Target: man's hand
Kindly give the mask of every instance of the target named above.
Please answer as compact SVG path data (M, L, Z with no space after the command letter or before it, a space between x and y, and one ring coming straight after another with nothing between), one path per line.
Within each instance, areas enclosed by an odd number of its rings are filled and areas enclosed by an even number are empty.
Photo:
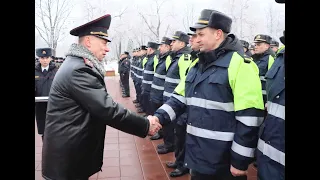
M231 173L234 177L247 175L247 171L245 171L239 170L235 168L231 165L230 167L230 171Z
M152 136L162 128L161 124L159 122L158 118L155 116L150 116L150 115L146 118L148 119L150 124L149 128L149 132L148 134Z

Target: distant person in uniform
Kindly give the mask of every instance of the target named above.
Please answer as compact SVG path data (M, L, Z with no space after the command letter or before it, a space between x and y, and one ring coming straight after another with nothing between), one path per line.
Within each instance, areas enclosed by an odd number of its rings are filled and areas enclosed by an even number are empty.
M249 49L249 43L248 42L244 40L240 40L240 42L242 45L244 50L245 56L249 57L253 56L252 55Z
M273 49L271 50L275 52L273 53L277 53L277 52L279 48L279 42L273 39L272 40L270 44L270 48Z
M257 34L254 39L255 47L254 52L255 50L255 54L251 56L253 59L253 60L257 65L259 69L259 74L262 86L262 91L264 102L265 104L267 99L266 93L266 89L265 82L266 84L265 75L270 68L274 61L274 59L275 53L271 50L270 46L271 40L272 39L269 35Z
M129 81L130 67L130 59L128 58L129 54L129 53L125 51L123 55L122 53L122 57L120 61L121 61L119 69L120 78L123 86L123 92L122 97L130 97Z
M40 62L35 67L35 97L48 97L52 82L57 70L54 64L50 63L52 59L51 57L52 53L52 49L48 48L38 48L40 49L36 49L36 54L39 58ZM47 107L47 102L36 102L35 105L36 106L35 111L37 126L38 134L42 136L42 140L43 138Z
M88 180L89 177L101 170L103 163L104 144L107 125L123 131L143 138L148 134L152 135L162 126L154 121L138 115L125 108L114 101L107 91L104 79L105 70L102 61L109 49L108 44L108 31L112 17L108 14L78 27L70 31L71 35L80 37L78 44L72 44L67 54L66 60L61 66L54 79L51 90L49 94L48 106L42 152L42 176L47 180Z

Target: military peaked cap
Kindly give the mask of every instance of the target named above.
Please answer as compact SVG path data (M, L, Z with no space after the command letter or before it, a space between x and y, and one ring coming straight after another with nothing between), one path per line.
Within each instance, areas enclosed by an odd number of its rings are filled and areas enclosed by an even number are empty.
M254 39L254 43L264 42L268 44L270 44L272 39L269 35L257 34L259 35L256 35Z
M176 31L174 35L172 36L173 40L178 40L186 43L187 45L189 42L190 37L185 33L181 31Z
M161 43L161 44L165 44L170 45L172 41L173 40L167 37L163 37Z
M150 48L157 50L159 46L159 44L154 42L148 42L147 47Z
M36 49L36 55L39 57L51 57L52 55L52 49L50 48L40 48Z
M140 48L140 50L147 50L147 47L144 45L143 44Z
M93 35L100 38L107 40L108 42L112 42L111 41L108 37L108 33L107 30L109 29L111 21L111 15L108 14L101 17L73 29L70 32L71 35L80 37L88 35Z
M272 38L270 45L273 46L279 47L279 42L273 39Z
M248 49L249 47L249 43L248 42L244 40L240 40L240 42L242 45L244 47Z
M196 31L196 29L201 29L207 27L215 28L216 29L220 29L224 32L226 33L230 33L231 29L232 21L232 19L226 15L216 10L205 9L201 11L201 13L200 18L199 18L197 23L194 26L190 27L191 32L192 31Z

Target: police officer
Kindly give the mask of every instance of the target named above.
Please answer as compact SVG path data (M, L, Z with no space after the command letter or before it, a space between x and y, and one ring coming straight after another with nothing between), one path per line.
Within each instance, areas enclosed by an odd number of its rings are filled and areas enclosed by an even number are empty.
M142 94L141 96L142 88L141 90L143 75L144 62L146 62L147 51L147 47L144 45L143 44L140 48L140 50L138 56L139 56L137 66L137 80L136 91L138 99L138 101L140 102L136 103L135 107L137 108L137 112L140 113L146 112L144 111L142 104Z
M131 64L130 69L130 75L132 79L134 84L135 84L135 68L136 58L135 60L136 56L136 49L133 49L132 54Z
M164 85L163 102L166 102L170 97L177 85L179 84L181 77L185 75L186 71L189 66L191 62L191 54L190 56L191 49L187 46L189 42L190 37L185 33L180 31L176 31L172 37L171 48L171 52L170 56L172 61L167 62L167 72ZM174 151L174 127L177 122L172 122L163 127L164 145L159 145L157 151L160 154L165 154ZM169 167L174 167L170 163L166 165ZM180 117L183 118L185 117Z
M144 65L143 75L142 86L142 90L141 94L143 98L142 99L142 103L143 109L144 109L146 114L149 115L154 114L150 111L152 110L150 107L150 95L151 87L154 75L155 70L158 63L158 58L156 54L156 52L159 46L159 44L154 42L148 42L147 47L147 60Z
M285 61L285 46L277 53L274 63L266 74L265 76L266 80L266 88L268 101L267 102L267 114L262 131L261 135L258 142L257 152L258 178L260 180L266 180L270 179L275 180L285 180ZM281 43L285 44L285 32L283 32L283 36L280 39ZM285 3L285 0L276 0L277 3Z
M279 42L273 39L272 40L270 44L270 47L276 55L277 51L278 53L279 46Z
M136 68L137 58L136 60L137 56L137 49L135 49L137 48L133 49L132 53L131 68L130 73L131 71L131 77L133 81L134 87L136 87ZM133 100L133 103L137 103L138 102L137 99L137 95L135 100Z
M154 118L164 124L169 123L185 112L188 114L187 119L186 151L184 161L186 167L191 169L191 180L204 180L221 179L225 180L246 179L246 172L249 165L252 161L258 138L258 130L263 118L263 113L264 107L261 90L261 85L258 73L258 66L250 60L244 59L243 50L239 40L232 34L228 34L231 30L232 19L221 12L206 9L201 12L200 20L191 28L196 29L197 36L196 40L200 45L199 61L188 72L185 82L185 88L176 91L167 102L156 111Z
M128 58L129 54L126 50L122 56L122 58L119 71L121 80L123 87L123 92L122 97L130 97L129 81L130 65L130 59Z
M120 76L120 71L121 65L123 58L123 54L120 54L119 60L118 63L118 72ZM121 75L119 79L119 83L122 93L123 95L124 93L123 85L121 79Z
M247 57L251 57L252 55L249 49L249 43L248 42L244 40L240 40L241 43L243 47L245 54Z
M185 150L186 125L187 117L187 113L185 112L178 118L177 125L176 123L174 134L175 132L175 158L176 158L175 162L170 162L166 164L171 167L176 169L170 173L171 178L172 177L178 177L188 173L189 169L184 166ZM197 36L198 35L194 32L192 31L187 34L190 36L189 45L190 43L192 51L190 52L192 62L187 70L187 73L198 61L198 57L197 55L199 52L200 47L198 42L195 41ZM177 87L175 88L175 92L179 91L180 87L178 86L183 86L186 78L185 76L181 76L181 81Z
M268 98L266 109L267 109L267 115L262 127L260 138L258 144L257 158L258 176L259 180L265 180L269 179L278 180L285 180L285 65L284 60L285 52L285 48L284 48L277 53L274 63L269 70L265 75L266 83L267 98ZM285 45L284 37L285 37L284 33L280 40Z
M252 57L254 61L257 65L259 69L259 74L262 86L262 91L264 102L265 104L266 102L266 95L265 82L266 84L265 75L266 73L273 63L274 61L274 57L275 53L271 50L270 45L272 39L270 36L261 34L259 34L255 36L254 40L255 46L255 50L254 48L255 53Z
M133 56L133 61L132 65L133 69L133 79L136 95L136 99L132 101L134 102L132 103L136 104L139 103L139 97L137 84L139 79L138 74L139 67L138 69L138 67L140 62L139 59L139 54L140 48L136 48Z
M52 56L52 49L50 48L38 48L40 49L36 49L36 55L39 57L40 63L36 65L35 70L35 97L48 97L52 82L57 70L56 66L52 63L51 64ZM45 123L47 107L47 102L36 102L35 105L36 106L35 111L37 125L38 133L43 138Z
M151 87L150 97L150 101L151 113L152 115L163 103L163 98L164 86L166 74L166 60L169 59L168 61L170 60L170 56L169 56L171 48L170 44L171 44L172 40L171 39L167 37L163 37L161 43L159 47L159 51L160 51L158 64L157 64ZM149 139L154 140L155 140L163 138L162 137L162 130L161 130Z
M112 17L108 14L78 27L70 31L70 34L79 37L78 44L72 44L67 54L66 60L62 65L56 75L49 94L48 109L42 153L42 171L43 177L47 180L87 180L91 176L101 170L103 162L103 157L106 126L108 125L125 132L134 135L144 138L148 134L153 135L161 126L153 120L145 118L131 112L114 101L107 91L104 80L105 70L103 66L102 61L109 50L107 42L110 42L107 31L109 28Z

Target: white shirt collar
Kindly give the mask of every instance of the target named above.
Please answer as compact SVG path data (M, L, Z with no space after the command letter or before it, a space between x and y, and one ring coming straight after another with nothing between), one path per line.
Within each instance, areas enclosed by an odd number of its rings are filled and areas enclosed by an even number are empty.
M41 65L42 72L43 72L45 68L48 72L49 65L46 67L42 67Z

